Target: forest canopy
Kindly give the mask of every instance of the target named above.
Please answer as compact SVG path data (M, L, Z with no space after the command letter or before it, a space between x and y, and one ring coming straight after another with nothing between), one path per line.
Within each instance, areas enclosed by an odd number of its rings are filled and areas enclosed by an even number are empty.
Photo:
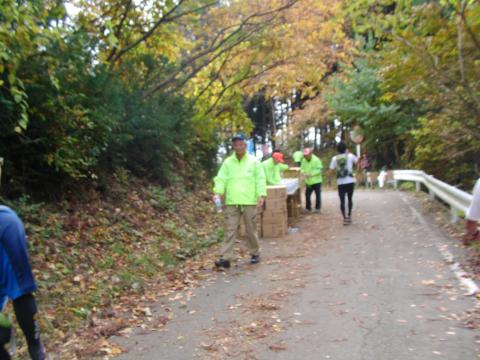
M453 184L469 187L477 176L480 144L480 5L475 1L297 0L255 0L215 1L211 0L139 1L126 0L28 1L3 0L0 12L0 155L3 159L2 192L10 196L32 193L45 197L57 197L78 184L99 186L105 178L119 169L169 185L179 181L189 184L215 169L219 146L226 143L231 133L241 131L250 134L257 144L267 144L290 153L302 146L313 146L319 151L330 148L354 126L360 126L367 136L363 148L368 150L376 167L420 168Z

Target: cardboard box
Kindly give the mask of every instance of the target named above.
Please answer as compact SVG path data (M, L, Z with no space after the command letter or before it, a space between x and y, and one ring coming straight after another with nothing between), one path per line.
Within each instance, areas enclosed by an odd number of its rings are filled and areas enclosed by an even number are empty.
M288 231L288 228L286 224L282 225L266 225L264 224L262 229L263 233L263 237L282 237L286 235Z
M287 206L286 198L280 199L269 199L268 196L265 202L265 211L281 211L286 210Z
M283 210L277 210L265 211L262 216L264 222L270 220L278 220L282 219L282 220L287 218L287 210L285 209L281 209Z
M286 197L286 185L269 185L271 186L267 186L267 197L270 196L275 197L279 197L283 196Z
M284 171L282 175L284 179L285 178L299 178L300 176L300 168L298 167L292 167L287 170Z
M292 219L294 221L298 219L300 215L301 211L301 204L298 200L297 196L293 195L289 195L287 201L287 205L288 217Z
M277 213L273 213L265 212L262 221L262 228L263 236L281 236L285 234L288 228L288 217L286 212ZM281 231L277 229L283 229Z
M276 222L267 222L269 221L262 223L262 231L263 229L263 228L271 226L283 228L286 227L288 227L288 221Z

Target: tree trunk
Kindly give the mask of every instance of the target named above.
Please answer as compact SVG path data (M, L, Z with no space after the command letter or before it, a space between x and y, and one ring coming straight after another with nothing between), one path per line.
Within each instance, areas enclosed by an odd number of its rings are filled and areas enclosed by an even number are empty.
M272 149L275 150L276 148L276 143L275 139L276 133L277 132L275 119L274 108L273 100L271 99L270 99L266 108L266 109L269 113L271 128L271 135Z

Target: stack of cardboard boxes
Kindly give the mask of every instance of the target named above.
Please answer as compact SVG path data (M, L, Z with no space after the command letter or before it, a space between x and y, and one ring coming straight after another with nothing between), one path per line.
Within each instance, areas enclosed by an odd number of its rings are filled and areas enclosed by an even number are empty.
M286 186L284 185L267 186L267 196L265 202L265 209L262 215L262 233L263 237L280 237L286 235L288 230L287 196Z
M299 220L301 211L301 202L300 189L298 189L294 194L290 195L288 195L287 202L288 217L291 224L294 224Z

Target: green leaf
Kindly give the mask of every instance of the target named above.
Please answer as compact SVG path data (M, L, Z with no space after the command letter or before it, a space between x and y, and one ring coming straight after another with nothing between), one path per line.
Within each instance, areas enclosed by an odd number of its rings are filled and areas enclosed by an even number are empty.
M27 126L29 121L28 116L26 113L22 113L21 116L20 120L18 124L23 130L26 130Z

